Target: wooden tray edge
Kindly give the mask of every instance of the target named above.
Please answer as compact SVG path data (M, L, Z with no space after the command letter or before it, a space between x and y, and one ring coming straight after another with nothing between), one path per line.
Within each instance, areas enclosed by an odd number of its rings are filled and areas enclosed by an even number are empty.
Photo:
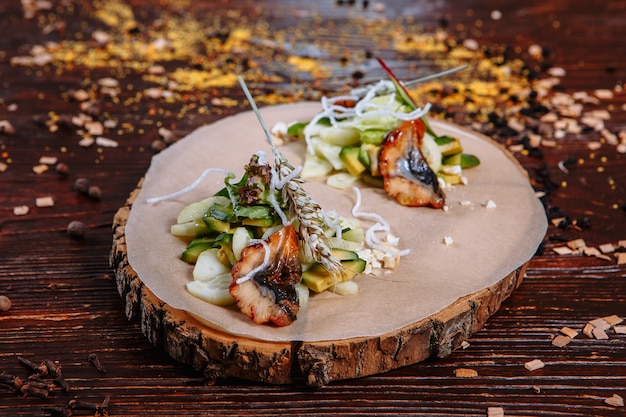
M528 262L523 265L492 286L461 298L451 305L430 317L380 336L316 342L269 342L232 335L206 326L189 313L171 307L158 298L143 283L128 261L126 246L125 228L133 203L141 188L143 178L131 193L124 206L116 212L113 222L113 240L109 262L114 270L118 292L125 302L125 313L129 320L139 319L143 333L152 344L163 348L174 359L204 373L210 383L220 378L233 377L273 384L290 384L296 374L302 374L308 386L324 386L333 381L374 375L419 362L430 357L446 357L482 327L488 318L498 310L502 302L521 284Z

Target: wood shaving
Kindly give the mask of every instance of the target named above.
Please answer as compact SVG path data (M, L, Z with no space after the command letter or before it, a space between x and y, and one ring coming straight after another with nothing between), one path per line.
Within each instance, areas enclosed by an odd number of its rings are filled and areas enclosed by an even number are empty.
M613 329L616 334L626 334L626 325L622 325L618 326L614 326Z
M625 320L624 319L616 315L611 315L609 316L603 317L602 320L603 320L609 324L610 326L614 326L623 322Z
M79 89L79 90L74 91L71 95L72 98L77 101L85 101L89 99L90 97L88 92L83 89Z
M567 327L564 327L560 329L560 332L564 335L569 337L573 339L574 338L578 336L579 332L571 328Z
M613 394L613 396L609 397L604 400L604 403L616 407L623 407L624 405L624 398L616 394Z
M553 248L553 251L560 255L569 255L573 254L573 252L569 247L565 246L560 246L562 247L557 247Z
M606 330L604 330L600 328L594 328L592 332L592 333L595 338L596 339L601 340L605 340L609 339L609 337L605 331Z
M86 123L85 124L84 126L90 135L96 136L101 135L104 133L104 127L102 123L95 121L91 121Z
M626 264L626 253L619 253L617 254L616 255L617 263L618 265L622 265Z
M556 227L560 226L558 225L565 219L562 217L558 217L560 218L555 218L551 220L551 223Z
M552 341L552 345L553 345L557 347L563 347L567 345L572 341L571 337L564 335L557 335Z
M573 250L582 249L586 247L586 244L584 240L582 239L577 239L567 242L567 246L571 249Z
M488 407L487 412L487 416L490 417L504 417L504 409L501 407Z
M41 156L39 160L39 164L51 165L55 165L58 161L58 158L53 156Z
M606 129L603 129L601 132L602 137L606 140L607 143L614 146L618 144L618 140L617 135L614 134Z
M603 244L598 247L601 252L606 254L607 253L611 253L615 251L615 248L613 244L609 243L605 244Z
M106 147L118 147L119 143L116 141L108 138L102 137L98 137L95 139L95 143L99 146Z
M37 165L32 168L33 172L34 172L39 175L45 172L49 169L49 166L45 164L41 164Z
M590 323L586 323L582 331L586 336L590 338L594 338L593 331L594 327Z
M535 359L525 363L524 366L528 371L534 371L542 368L546 365L539 359Z
M596 256L600 255L600 251L596 248L592 247L587 247L583 249L583 253L588 256Z
M47 196L45 197L40 197L36 198L35 203L37 207L50 207L54 206L54 200L51 196Z
M473 378L478 376L478 372L475 370L467 368L458 368L456 369L455 370L455 376L459 378Z
M589 325L590 324L595 328L603 330L607 330L612 326L603 318L600 318L589 321Z
M87 148L93 145L95 141L95 139L91 137L84 137L86 138L82 138L78 143L79 146Z
M614 96L612 91L608 89L596 89L594 92L595 96L599 98L600 99L610 99Z
M28 214L29 210L29 207L26 205L20 205L22 206L17 206L13 208L13 214L16 216L22 216Z

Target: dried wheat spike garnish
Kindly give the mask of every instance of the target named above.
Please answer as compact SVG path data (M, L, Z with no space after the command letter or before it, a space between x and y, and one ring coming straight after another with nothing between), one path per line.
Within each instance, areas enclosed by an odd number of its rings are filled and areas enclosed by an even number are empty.
M524 366L528 371L534 371L542 368L546 365L539 359L535 359L525 363Z
M478 376L478 372L472 369L466 368L458 368L456 369L455 370L455 376L459 378L473 378Z
M240 75L238 80L263 130L274 155L274 169L278 179L276 188L282 190L283 200L289 204L290 208L297 217L300 235L311 251L314 260L320 263L331 272L337 272L342 268L341 263L332 255L331 248L322 226L326 225L333 228L332 221L319 205L300 185L305 181L299 176L300 170L295 170L289 163L286 158L278 149L270 132L262 118L254 100L243 79ZM288 223L288 221L276 203L275 208L284 223ZM269 185L273 187L274 181Z

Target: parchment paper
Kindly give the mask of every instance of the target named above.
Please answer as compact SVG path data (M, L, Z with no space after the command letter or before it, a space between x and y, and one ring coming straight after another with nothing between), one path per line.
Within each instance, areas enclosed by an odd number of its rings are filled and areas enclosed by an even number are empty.
M340 296L327 292L315 295L299 313L296 322L284 328L255 324L234 307L228 308L211 305L190 295L184 287L191 278L192 267L178 259L187 242L169 234L169 230L181 209L188 204L205 198L223 187L223 174L213 173L196 189L177 199L149 205L145 199L175 192L193 183L207 167L222 168L235 172L238 180L253 153L260 150L271 152L253 112L246 112L200 128L154 157L139 194L134 202L126 228L126 237L129 262L145 285L170 306L192 313L210 325L230 333L270 341L319 341L378 335L392 331L438 312L462 297L494 284L531 258L545 234L547 223L544 211L520 166L490 140L470 131L442 122L432 121L432 127L439 134L449 134L460 138L466 152L476 154L482 162L479 167L464 171L470 183L447 192L448 211L402 207L380 190L360 185L363 197L362 210L382 214L390 223L394 234L400 237L399 249L409 248L412 252L401 259L399 267L391 273L380 277L362 275L356 278L360 288L357 296ZM304 188L325 208L349 217L355 200L354 190L337 191L319 182L309 182ZM262 108L263 118L270 127L278 122L306 121L321 109L319 103L303 103ZM302 163L304 147L299 144L291 144L281 148L294 167ZM488 200L494 201L498 207L489 209L481 204ZM444 236L451 236L454 242L449 247L443 244Z

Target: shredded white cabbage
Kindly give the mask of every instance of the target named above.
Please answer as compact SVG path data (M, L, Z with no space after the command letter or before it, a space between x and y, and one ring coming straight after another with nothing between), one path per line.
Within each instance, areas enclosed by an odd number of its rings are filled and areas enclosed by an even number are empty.
M356 194L356 201L352 209L352 215L356 218L367 219L375 221L376 223L367 229L365 235L366 243L370 248L379 250L393 256L404 256L410 254L410 249L401 250L397 249L391 249L388 242L385 242L378 237L376 233L379 232L383 232L390 233L390 225L383 217L376 213L370 212L360 212L359 210L362 203L362 198L361 193L358 187L353 187Z
M145 200L149 204L153 204L158 202L176 198L181 196L193 190L211 173L217 172L221 173L227 176L232 174L228 171L220 168L206 168L202 173L193 183L186 187L173 193L167 195L156 197L152 197Z
M322 111L313 117L304 129L304 134L308 152L313 154L314 150L311 141L313 128L322 118L328 118L333 126L338 127L356 127L360 126L363 120L381 117L382 116L390 116L403 121L418 119L425 115L430 109L429 103L423 108L418 108L408 113L394 110L395 96L393 85L390 81L383 80L365 90L353 90L353 94L349 95L338 96L330 98L324 96L321 100ZM386 103L381 104L371 102L374 98L382 94L387 94L392 92ZM353 101L357 104L353 107L348 107L336 104L344 101Z

